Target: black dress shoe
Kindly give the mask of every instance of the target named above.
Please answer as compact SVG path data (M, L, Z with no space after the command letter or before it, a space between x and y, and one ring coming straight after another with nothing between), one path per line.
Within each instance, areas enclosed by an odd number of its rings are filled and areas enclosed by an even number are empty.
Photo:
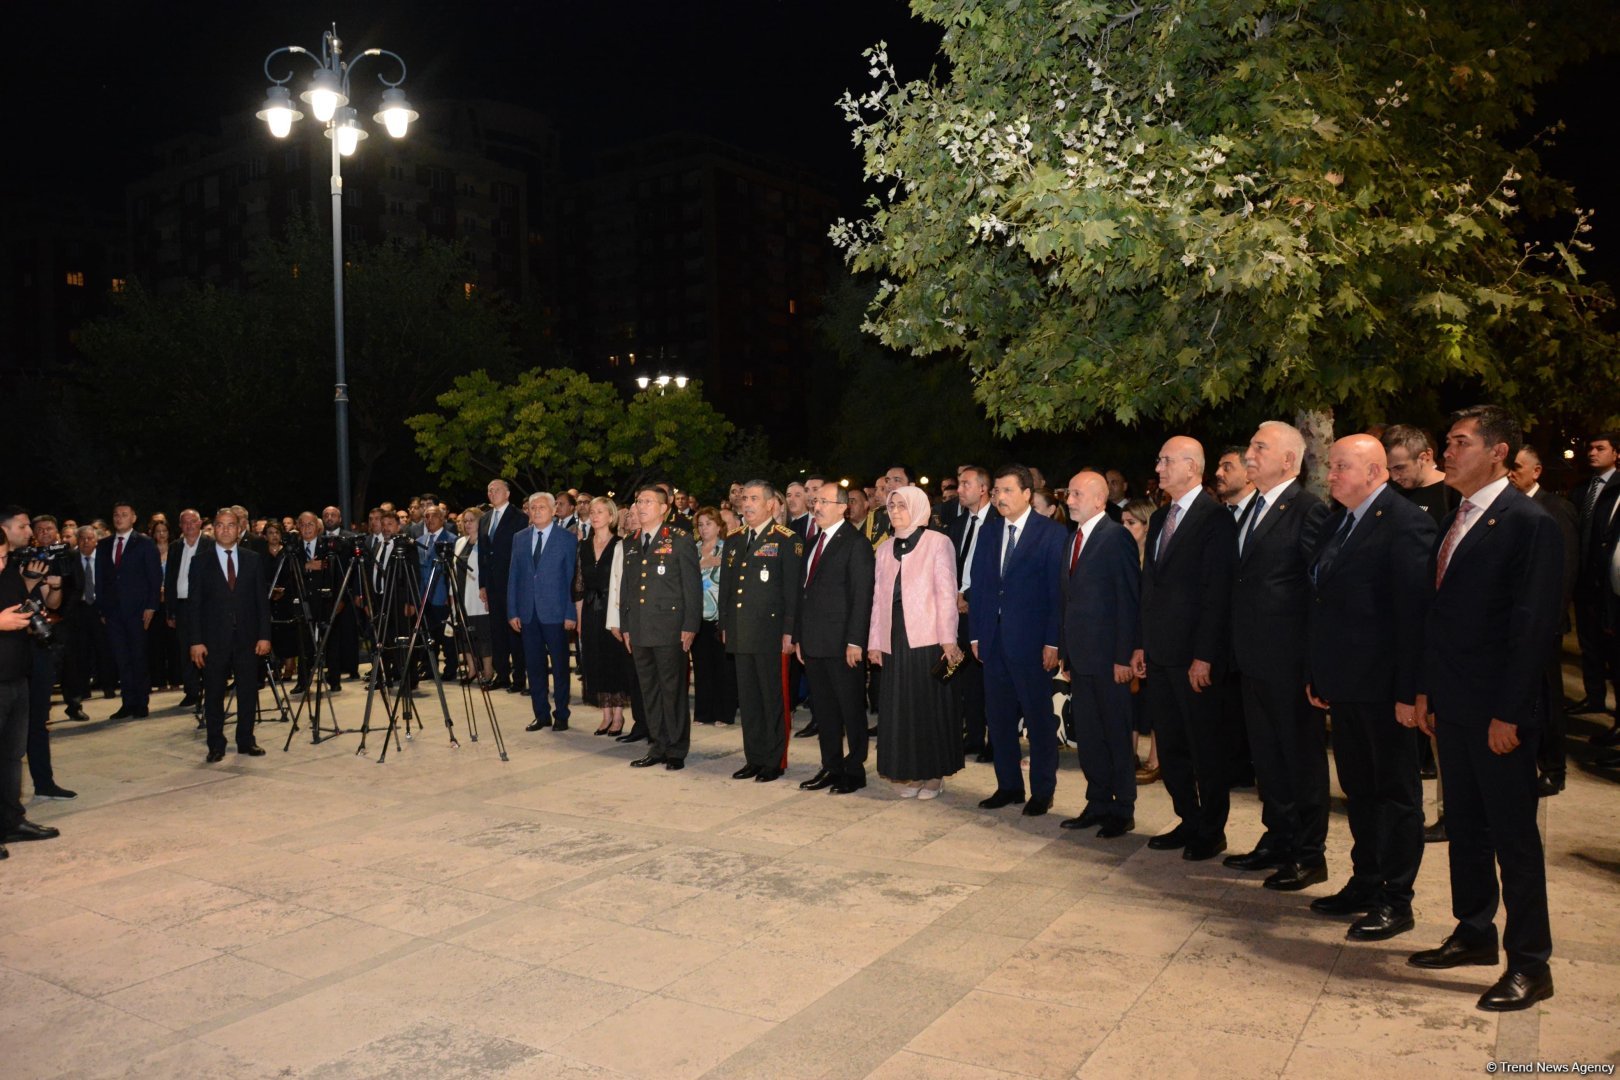
M1024 804L1026 800L1022 792L1016 793L1002 790L998 790L990 796L978 803L979 807L983 809L998 809L1006 806Z
M1283 867L1289 862L1281 852L1264 845L1257 845L1254 849L1244 854L1227 856L1222 862L1225 867L1242 871L1253 871Z
M177 708L192 708L196 706L200 703L200 696L192 694L185 694L178 704Z
M145 708L131 710L130 717L134 719L144 719L149 717L149 709Z
M548 720L535 719L528 724L524 730L530 732L534 732L550 728L553 724Z
M65 713L66 720L84 722L90 719L86 713L77 705L73 705L68 708Z
M1379 904L1370 912L1352 924L1346 934L1347 939L1354 941L1382 941L1414 929L1415 922L1410 908L1399 908L1386 904Z
M1433 824L1425 826L1423 834L1424 843L1446 843L1448 840L1444 818L1440 817Z
M1022 816L1035 817L1043 816L1049 812L1052 804L1051 797L1030 796L1024 806L1022 812Z
M1189 842L1190 838L1189 831L1181 824L1166 833L1157 835L1150 838L1147 842L1148 848L1155 850L1173 850L1185 848Z
M1263 887L1276 891L1292 892L1302 890L1312 885L1326 882L1328 875L1324 862L1308 866L1289 862L1263 881Z
M666 758L649 754L639 759L634 760L630 762L631 767L640 768L645 768L666 763Z
M224 760L224 750L217 751L209 751L206 758L206 762L211 764L220 762Z
M974 760L978 763L988 764L994 761L992 750L986 749L977 754Z
M512 686L509 677L505 676L497 676L489 683L487 688L492 691L497 690L507 690Z
M1376 905L1376 897L1374 892L1359 887L1352 881L1334 894L1312 900L1309 909L1318 914L1330 916L1360 915L1373 911Z
M1566 775L1563 771L1555 772L1549 771L1541 775L1538 779L1537 785L1538 797L1544 798L1554 796L1563 791L1566 785Z
M732 773L732 778L738 780L746 780L751 779L759 775L761 771L760 767L752 765L746 765Z
M77 797L77 793L53 784L35 789L35 795L40 798L57 801L71 801Z
M755 783L765 783L772 782L780 778L783 774L783 770L777 769L760 769L754 777Z
M120 720L130 718L133 714L133 710L125 707L121 707L108 718L112 720Z
M1089 807L1076 817L1060 821L1060 827L1067 829L1082 829L1101 824L1107 819L1108 815L1097 809Z
M819 734L819 728L816 720L811 720L803 729L796 733L795 737L800 738L805 738L814 736Z
M1600 713L1605 711L1606 703L1587 698L1569 703L1565 706L1565 712L1572 714L1581 714Z
M569 730L569 726L568 721L564 720L555 722L552 726L554 731L559 732L563 732Z
M1462 966L1495 966L1500 960L1498 945L1494 940L1484 944L1471 944L1455 933L1446 938L1438 948L1420 951L1408 956L1407 965L1431 970L1446 969Z
M1203 840L1191 841L1182 849L1182 859L1189 861L1203 861L1213 858L1226 850L1228 841L1223 833Z
M670 771L678 771L684 769L684 759L673 759L667 758L664 762L664 767Z
M621 743L631 743L648 740L648 734L644 731L638 731L633 729L629 732L615 737L615 741Z
M1620 749L1607 751L1594 757L1592 761L1593 765L1600 768L1620 768Z
M59 836L59 830L54 827L41 825L25 819L14 826L3 838L3 843L11 843L51 839Z
M255 744L248 747L238 747L237 752L242 755L258 757L265 756L266 752L263 748Z
M1593 746L1608 747L1620 746L1620 723L1617 723L1614 727L1593 737L1590 741Z
M840 778L828 788L830 794L840 795L853 793L866 787L866 782L864 778L857 781L846 778Z
M1529 973L1521 971L1508 971L1479 999L1477 1006L1480 1010L1501 1012L1527 1009L1538 1002L1555 996L1550 970L1544 966L1539 973Z
M1102 826L1096 834L1098 838L1107 839L1118 838L1134 831L1135 826L1134 817L1116 818L1111 819Z
M812 791L821 790L831 786L837 782L838 778L825 769L821 769L810 779L800 783L799 787L801 790Z
M105 699L111 699L117 696L117 691L113 689L104 689L101 696Z

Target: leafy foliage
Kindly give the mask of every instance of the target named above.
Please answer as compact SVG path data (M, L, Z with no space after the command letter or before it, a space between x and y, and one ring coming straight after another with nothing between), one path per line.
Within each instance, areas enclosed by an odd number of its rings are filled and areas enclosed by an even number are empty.
M1536 85L1597 42L1614 40L1615 12L1593 1L1531 6L1507 0L1373 1L1303 4L1266 0L1058 1L912 0L915 15L942 26L949 75L902 83L881 45L867 53L875 89L842 102L878 193L869 218L833 228L852 268L882 276L866 327L887 345L916 353L957 352L973 367L977 395L1002 433L1084 426L1099 419L1178 418L1256 396L1277 410L1377 409L1416 389L1464 382L1492 399L1549 408L1615 391L1615 340L1598 323L1611 298L1582 273L1592 218L1563 183L1541 174L1536 137L1519 134ZM1532 241L1529 217L1563 239Z

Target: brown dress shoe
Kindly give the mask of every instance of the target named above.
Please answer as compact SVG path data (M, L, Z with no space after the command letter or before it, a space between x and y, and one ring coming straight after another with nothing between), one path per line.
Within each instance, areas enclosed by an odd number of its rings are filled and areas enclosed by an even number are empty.
M1136 783L1139 785L1146 785L1155 783L1160 781L1161 775L1161 770L1157 767L1151 767L1141 766L1136 771Z

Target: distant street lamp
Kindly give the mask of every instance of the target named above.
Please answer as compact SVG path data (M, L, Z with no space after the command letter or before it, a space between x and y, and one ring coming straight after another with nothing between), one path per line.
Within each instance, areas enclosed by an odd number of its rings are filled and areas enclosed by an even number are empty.
M655 377L641 376L636 378L635 382L640 389L645 390L654 385L663 393L672 383L677 389L685 389L690 379L683 374L673 375L661 374Z
M357 110L350 106L352 68L368 57L386 56L398 65L399 76L392 80L379 73L378 80L384 87L378 112L372 118L395 138L404 138L410 123L419 118L401 88L407 74L404 59L389 50L363 49L352 61L344 62L342 46L334 28L324 33L318 61L315 53L296 45L274 49L264 60L264 73L271 83L257 118L265 120L273 137L285 138L304 114L296 107L286 84L294 77L291 69L279 77L271 71L271 62L282 53L304 55L317 65L313 77L299 100L307 104L316 121L325 125L325 135L331 142L331 203L336 376L335 395L338 483L338 503L345 521L352 520L349 453L348 390L346 379L343 304L342 211L341 157L352 155L368 134L360 124Z

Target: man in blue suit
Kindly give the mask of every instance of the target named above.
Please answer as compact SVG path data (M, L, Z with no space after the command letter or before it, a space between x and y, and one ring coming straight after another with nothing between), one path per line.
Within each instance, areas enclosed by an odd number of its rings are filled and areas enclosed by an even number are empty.
M1052 708L1051 671L1058 666L1062 579L1067 533L1057 522L1031 511L1033 480L1027 467L1012 463L996 471L992 495L1001 518L986 523L972 563L973 598L968 615L973 655L984 665L986 712L998 789L978 805L988 810L1023 803L1025 816L1040 816L1049 811L1055 789L1057 761L1057 719ZM1017 722L1021 712L1030 744L1030 796L1025 803Z
M1102 474L1084 470L1070 480L1066 502L1077 529L1068 543L1063 580L1062 654L1070 674L1078 753L1087 781L1086 804L1082 814L1061 823L1064 828L1077 829L1100 825L1099 838L1117 838L1133 830L1136 793L1133 717L1129 684L1132 677L1131 659L1139 633L1140 564L1136 543L1126 528L1107 515L1109 484Z
M423 600L426 637L421 655L424 663L432 663L434 652L439 654L443 679L455 678L456 652L453 643L446 641L444 630L449 614L448 583L444 570L436 569L435 544L454 544L455 536L445 525L444 513L436 503L424 509L424 533L416 540L420 590Z
M109 645L118 672L122 696L121 706L111 719L145 718L149 711L150 680L146 648L147 628L159 605L163 574L157 548L148 537L135 531L136 513L130 503L115 503L112 516L114 533L99 542L96 555L96 608L106 627Z
M570 679L568 661L568 636L576 624L572 590L577 558L577 538L555 524L555 499L549 492L534 492L524 506L530 523L513 537L511 563L507 581L508 625L521 635L534 718L525 730L533 732L552 727L557 731L567 731L569 715ZM552 686L552 705L548 707L546 691L548 668Z

